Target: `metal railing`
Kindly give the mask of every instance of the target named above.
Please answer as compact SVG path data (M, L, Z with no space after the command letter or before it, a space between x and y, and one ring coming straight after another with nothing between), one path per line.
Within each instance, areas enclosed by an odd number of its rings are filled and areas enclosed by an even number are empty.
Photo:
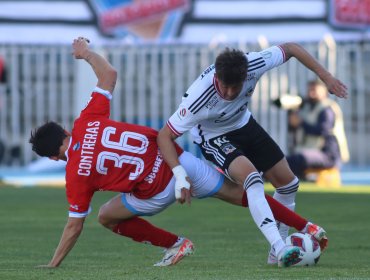
M5 165L24 165L36 158L31 149L28 141L31 129L47 120L54 120L65 125L66 129L70 129L73 122L94 86L94 79L85 67L79 67L80 63L72 58L70 46L44 45L0 45L0 55L6 60L7 78L6 84L0 84L0 140L5 148L5 153L0 164ZM166 44L162 45L119 45L99 46L99 50L103 52L118 71L119 77L113 99L111 118L149 126L159 129L175 110L188 86L214 59L223 46ZM338 101L344 112L345 124L351 155L351 165L370 165L370 151L367 147L367 136L370 130L370 112L366 109L370 104L370 43L336 43L328 38L319 43L304 44L305 48L348 86L351 98ZM289 62L267 73L261 79L254 94L250 108L255 117L281 146L285 152L287 148L287 125L286 112L271 106L271 100L282 94L305 94L307 80L314 78L314 74L298 63L294 58ZM191 141L189 135L179 138L179 143L186 149L199 155L197 148ZM239 45L234 46L246 51L261 49L262 45Z

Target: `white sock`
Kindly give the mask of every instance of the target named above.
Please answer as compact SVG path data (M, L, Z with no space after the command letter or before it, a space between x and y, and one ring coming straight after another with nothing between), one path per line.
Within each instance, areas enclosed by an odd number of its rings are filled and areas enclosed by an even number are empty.
M281 251L286 245L283 241L284 240L280 240L278 241L274 244L271 246L273 247L271 247L274 252L275 256L278 257L279 257L279 255Z
M176 240L175 244L172 245L171 248L174 247L178 246L179 245L183 242L184 238L182 237L178 237L177 242Z
M273 196L273 198L282 204L286 207L293 211L295 210L295 199L296 195L299 185L299 181L297 177L295 177L290 183L275 190L275 192ZM278 224L279 232L283 240L287 239L286 238L289 234L289 229L290 227L284 224L279 222Z
M285 243L282 239L277 228L276 222L274 217L265 197L264 190L263 182L261 177L258 172L252 172L246 179L244 183L244 188L247 193L248 203L251 214L256 224L272 247L273 245L277 252L279 252L281 248Z

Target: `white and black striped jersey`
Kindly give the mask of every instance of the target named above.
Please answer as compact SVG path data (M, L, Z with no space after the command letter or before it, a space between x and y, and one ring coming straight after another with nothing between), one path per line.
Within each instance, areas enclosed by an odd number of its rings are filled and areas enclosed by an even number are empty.
M196 143L224 134L242 127L248 123L251 114L248 108L248 104L254 91L256 84L261 76L267 71L284 63L285 61L285 52L278 46L274 46L259 52L251 52L246 54L248 61L248 70L247 77L240 93L234 100L227 100L223 99L219 92L218 87L214 78L215 70L215 65L209 66L197 79L189 88L183 97L182 101L177 110L168 120L167 124L174 133L179 136L187 131L191 129L191 133Z

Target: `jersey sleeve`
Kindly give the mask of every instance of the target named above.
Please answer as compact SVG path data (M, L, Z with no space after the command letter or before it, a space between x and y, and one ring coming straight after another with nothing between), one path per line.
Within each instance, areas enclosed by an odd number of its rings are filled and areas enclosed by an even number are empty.
M109 92L100 88L96 87L93 91L89 100L86 106L81 112L81 113L80 117L89 116L101 116L109 118L110 114L110 101L112 98L112 94Z
M203 72L203 74L198 77L188 89L183 97L181 102L178 108L170 118L167 122L167 125L175 135L179 136L191 129L203 120L204 120L205 116L200 109L209 96L212 92L213 84L213 77L214 69L213 64Z
M71 186L67 186L67 198L69 205L69 217L73 217L78 218L86 217L91 211L90 203L92 198L93 194L92 192L80 191L83 190L82 186L77 187L73 188Z
M167 122L167 125L175 135L179 136L189 130L196 125L199 121L199 115L192 113L190 109L189 110L188 100L184 99L172 116L171 116Z
M251 53L251 57L247 57L249 58L249 62L248 71L251 72L255 72L258 77L262 76L262 74L269 70L281 65L285 62L285 53L283 49L281 47L277 46L272 46L274 47L271 47L256 53Z

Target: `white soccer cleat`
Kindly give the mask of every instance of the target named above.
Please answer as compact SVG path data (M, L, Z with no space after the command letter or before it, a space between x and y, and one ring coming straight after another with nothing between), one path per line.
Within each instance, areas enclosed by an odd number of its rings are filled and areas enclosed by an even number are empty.
M278 255L278 267L288 267L293 265L298 262L300 254L300 250L298 247L290 245L285 245L281 250Z
M310 222L309 221L302 232L305 233L307 233L311 235L319 242L321 251L323 251L327 248L328 244L328 238L325 230L321 227L317 225Z
M167 266L174 265L176 264L186 256L187 256L191 255L194 251L194 245L189 239L183 238L181 240L177 242L171 247L167 249L165 249L165 254L162 260L154 265L155 266Z

